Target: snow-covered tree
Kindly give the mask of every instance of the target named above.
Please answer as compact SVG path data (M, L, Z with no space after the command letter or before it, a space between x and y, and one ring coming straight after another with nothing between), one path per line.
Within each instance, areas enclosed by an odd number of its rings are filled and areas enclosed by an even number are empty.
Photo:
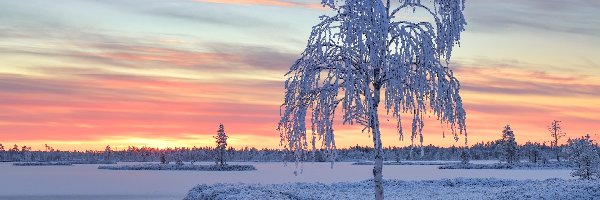
M166 158L166 156L164 152L161 152L160 155L160 159L159 157L161 164L168 164L168 162Z
M216 136L214 136L212 137L216 139L216 145L217 143L216 150L218 151L218 155L217 162L218 163L221 165L225 165L226 161L225 160L225 156L227 144L227 141L228 137L225 132L223 123L222 125L221 123L219 126L219 129Z
M19 150L18 144L17 146L15 143L12 149L9 150L13 152L18 152Z
M588 180L600 178L600 158L590 138L589 134L579 139L569 140L569 148L570 158L573 163L577 166L571 174L574 177L578 177L582 179Z
M49 152L53 152L54 150L52 147L47 144L45 144L45 151Z
M518 152L518 147L515 138L514 132L511 130L510 125L505 125L503 132L502 130L501 149L501 160L507 162L508 164L512 164L517 162L519 161Z
M176 163L178 165L184 165L183 160L181 155L179 155L181 154L177 155L175 164Z
M5 151L4 147L1 143L0 145L0 152L3 151Z
M462 164L468 164L470 160L470 156L468 150L469 152L468 148L464 147L466 148L463 148L460 155L460 159Z
M466 24L463 14L464 0L322 0L322 5L331 9L334 14L330 16L321 16L321 22L314 26L305 49L301 56L291 67L285 82L286 92L278 128L281 138L281 145L294 154L297 162L304 160L307 151L317 149L316 140L322 140L321 147L332 161L335 159L334 112L341 108L343 124L357 124L362 126L364 131L371 133L375 151L374 164L375 199L383 199L383 183L382 172L383 154L379 120L380 101L383 101L383 110L395 117L400 138L404 138L401 122L401 113L408 113L412 118L412 131L409 138L414 142L416 137L422 144L422 132L425 114L433 114L445 125L449 127L457 141L459 134L466 134L465 113L459 93L460 84L448 66L453 46L459 42L460 35ZM412 13L424 14L428 17L415 17ZM311 119L309 124L305 123L308 115ZM424 20L413 22L411 17L415 19ZM312 130L307 134L307 126Z
M111 145L107 145L105 148L104 155L104 160L106 161L110 161L111 157L110 158L112 150L110 146Z
M555 148L556 154L556 158L559 163L560 161L560 154L561 150L559 145L558 144L560 139L566 135L566 133L562 132L561 124L560 123L561 121L554 120L548 128L549 132L550 132L552 137L551 146L553 146Z
M529 162L533 163L537 163L540 158L540 151L539 147L540 145L536 143L527 142L524 146L525 150L526 148L526 153L528 157Z

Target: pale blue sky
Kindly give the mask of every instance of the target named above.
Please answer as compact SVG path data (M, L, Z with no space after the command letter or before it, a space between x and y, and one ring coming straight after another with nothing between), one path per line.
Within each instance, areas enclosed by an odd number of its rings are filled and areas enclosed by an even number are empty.
M29 139L50 140L112 140L121 138L159 135L176 140L184 138L191 133L202 132L212 133L210 115L198 114L206 124L180 120L182 109L203 112L207 109L224 107L223 102L234 104L225 106L239 108L217 119L240 125L253 120L252 128L233 127L242 134L253 136L265 136L278 145L274 127L282 97L283 75L305 47L311 28L326 11L313 6L321 1L251 0L228 1L186 0L0 0L0 108L0 118L0 140L16 141ZM468 24L462 36L461 47L454 49L452 65L463 84L463 97L468 114L468 124L476 141L493 139L505 123L515 123L514 128L526 131L525 137L535 141L544 141L533 136L545 132L546 123L559 118L572 125L570 133L576 136L600 130L600 15L600 0L467 0L465 14ZM163 105L155 100L174 96L182 98L180 104L190 106L171 112L158 112L155 107L136 107L138 112L165 117L160 123L173 124L174 128L135 129L158 122L117 109L124 102L143 101L153 105ZM103 120L120 120L139 125L120 129L102 128ZM81 127L96 127L74 138L47 136L60 132L81 132ZM259 117L251 107L270 105ZM90 111L90 105L109 105L106 109ZM347 143L355 145L357 138L350 138ZM181 91L166 86L181 85ZM80 124L80 128L71 128L71 124ZM81 120L82 115L93 120ZM439 142L445 146L451 142ZM397 137L390 133L387 137Z

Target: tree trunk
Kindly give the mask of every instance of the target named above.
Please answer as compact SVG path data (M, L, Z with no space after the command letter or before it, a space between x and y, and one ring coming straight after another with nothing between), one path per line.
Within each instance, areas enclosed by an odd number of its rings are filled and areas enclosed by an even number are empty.
M559 153L560 155L560 148L556 142L556 157L558 162L560 162Z
M224 164L224 155L222 147L220 150L220 165L223 166Z
M559 154L560 154L558 142L557 127L556 129L557 125L556 126L557 121L553 122L554 135L554 139L555 139L554 143L556 150L556 154L557 162L560 162Z
M373 105L372 109L375 109L371 113L371 127L373 135L374 148L375 154L373 173L374 177L374 184L375 200L383 200L384 198L383 177L382 173L383 163L383 155L382 144L380 135L378 116L378 106L380 99L380 86L376 85L374 88Z

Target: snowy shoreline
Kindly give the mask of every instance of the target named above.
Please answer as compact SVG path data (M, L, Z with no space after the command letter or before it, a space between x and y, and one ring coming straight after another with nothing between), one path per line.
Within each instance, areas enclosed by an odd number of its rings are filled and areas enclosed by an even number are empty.
M70 162L19 162L17 163L13 163L14 166L71 166L74 164Z
M455 161L413 161L389 162L385 162L384 160L383 165L445 165L454 164L458 164L461 162ZM374 165L374 162L370 161L364 161L362 162L357 162L351 164L353 165Z
M489 178L457 178L453 179L416 181L385 180L384 186L386 199L592 199L600 196L600 182L594 181L553 179L539 180L513 180ZM190 190L184 200L215 199L369 199L373 197L372 180L356 182L346 182L329 184L315 183L293 183L265 185L261 184L201 184Z
M91 161L80 160L76 161L53 161L33 162L16 162L12 164L15 166L71 166L75 164L117 164L116 162L110 161Z
M181 170L204 171L247 171L256 170L255 166L249 165L222 165L224 166L216 165L188 165L166 164L137 164L135 165L131 165L109 166L99 166L98 169L115 170Z
M571 169L575 168L568 163L564 162L560 163L556 162L545 163L547 164L535 163L520 163L510 164L504 163L482 164L472 164L474 163L462 164L463 163L444 165L437 168L441 169L537 169L541 170L548 169Z

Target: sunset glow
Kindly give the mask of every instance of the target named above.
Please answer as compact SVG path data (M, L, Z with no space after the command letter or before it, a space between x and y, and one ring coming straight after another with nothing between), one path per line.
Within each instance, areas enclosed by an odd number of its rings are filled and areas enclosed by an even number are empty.
M47 144L61 150L101 150L108 144L120 150L128 146L171 147L213 146L219 123L224 123L231 147L279 148L279 134L276 130L280 106L283 101L285 73L304 48L312 26L323 12L320 1L296 0L238 0L232 1L210 0L148 1L141 4L137 1L32 0L27 2L15 1L0 1L0 141L4 146L27 145L40 150ZM502 1L469 1L465 13L468 23L459 48L454 49L451 65L457 78L461 81L461 94L466 111L469 144L499 139L503 126L510 123L518 142L547 142L551 139L547 128L553 120L560 120L568 137L580 137L589 133L595 141L600 139L600 16L594 11L600 4L590 1L577 1L576 6L553 5L552 1L537 0L525 2L514 0ZM433 117L424 124L425 144L447 146L464 145L463 136L457 143L450 135L450 130L441 128L440 123ZM368 133L361 133L361 128L337 124L336 141L338 148L359 145L373 146ZM408 146L411 140L400 141L392 119L388 123L383 115L383 146Z

